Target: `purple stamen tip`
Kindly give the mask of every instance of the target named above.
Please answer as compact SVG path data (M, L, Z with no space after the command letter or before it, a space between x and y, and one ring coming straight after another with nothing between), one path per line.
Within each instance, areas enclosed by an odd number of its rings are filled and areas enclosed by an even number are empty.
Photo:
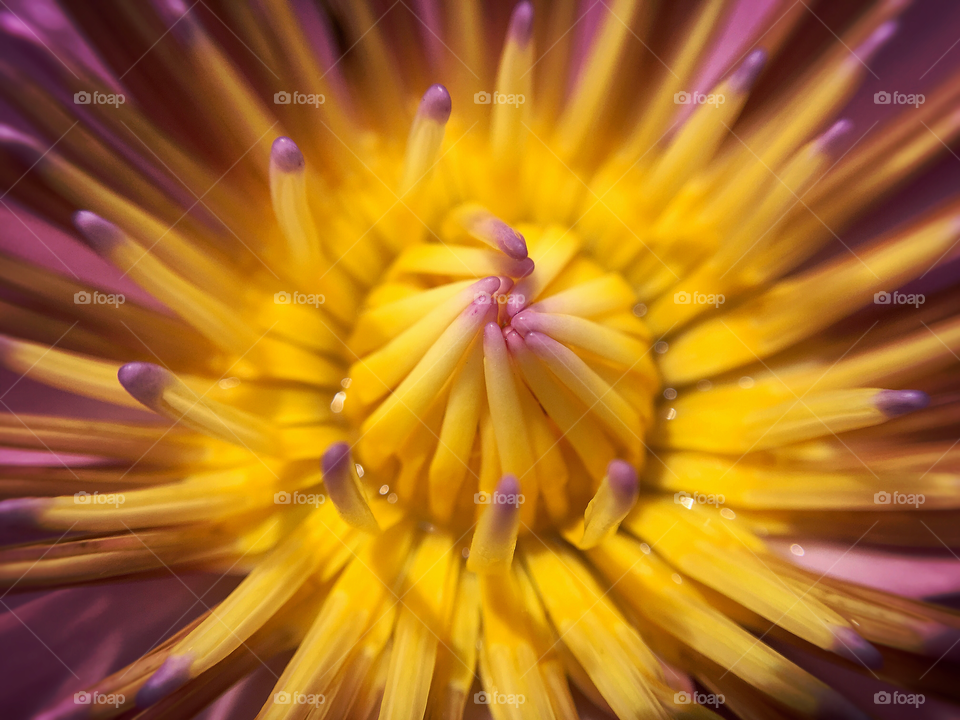
M0 124L0 143L5 149L16 157L20 162L31 166L37 162L43 157L44 151L36 139L19 131L11 126Z
M527 277L534 271L535 267L534 260L528 257L517 262L517 273L516 278L521 279Z
M525 260L528 256L528 251L524 236L505 223L497 221L494 230L495 237L498 248L508 256L517 260Z
M279 171L290 173L302 170L305 166L305 160L302 153L294 141L290 137L282 136L275 139L272 145L271 152L271 162Z
M524 46L528 43L532 36L534 13L533 6L528 0L524 0L516 5L512 13L509 26L508 34L510 38L522 46Z
M876 395L874 402L877 408L881 410L887 417L892 418L898 417L917 410L925 408L930 403L930 398L927 393L917 390L883 390Z
M170 655L163 664L147 681L136 694L136 705L140 708L149 707L181 687L190 679L190 667L192 663L192 655Z
M500 495L512 496L517 497L520 493L520 486L518 478L512 474L505 474L498 483L496 490ZM512 506L516 506L515 502Z
M118 380L131 396L146 406L151 408L155 406L166 389L170 387L174 378L171 372L155 364L146 362L132 362L121 366L118 371Z
M816 151L829 155L835 154L838 148L852 129L854 124L848 119L841 119L835 123L817 139L815 145Z
M756 49L749 54L743 62L731 76L729 82L730 91L743 93L748 91L753 85L766 63L767 59L767 52L763 49Z
M627 499L635 496L638 492L638 477L635 468L629 463L620 459L614 459L608 464L607 471L607 476L611 489L620 497Z
M450 95L446 87L441 84L433 84L427 90L422 97L419 107L418 112L421 116L426 117L440 124L446 124L450 116L452 109L452 103Z
M537 325L538 314L529 310L524 310L511 319L511 324L521 335L526 336L526 334L536 329Z
M351 459L350 446L345 442L336 442L328 447L324 453L321 460L321 465L323 473L325 479L329 476L333 477L338 475L348 468Z
M847 627L833 627L832 631L836 639L833 648L835 653L859 665L862 664L871 669L879 669L883 664L883 658L878 649L864 639L852 629Z
M102 254L110 251L123 241L123 233L117 226L92 212L84 210L79 210L73 214L73 221L75 226L89 246L96 252Z

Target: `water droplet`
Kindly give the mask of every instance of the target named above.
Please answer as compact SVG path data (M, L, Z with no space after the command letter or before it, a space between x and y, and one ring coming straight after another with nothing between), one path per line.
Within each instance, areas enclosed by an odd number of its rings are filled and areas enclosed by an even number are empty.
M720 511L720 515L726 519L731 520L736 518L735 512L731 509L727 508L724 508Z
M804 554L804 549L798 544L795 543L790 546L791 553L797 556L802 557Z
M668 344L664 341L659 341L654 345L654 349L658 354L662 354L666 353L669 348Z
M663 395L666 399L671 400L675 399L677 396L677 391L673 388L667 388L663 391Z
M681 576L677 573L672 573L671 578L675 583L679 585L682 584L683 580Z
M350 386L352 381L349 377L341 380L341 385L344 389L348 389Z
M341 413L346 397L346 393L341 391L335 394L330 406L332 412L337 413Z
M739 379L738 383L741 388L745 389L749 389L753 387L755 383L753 378L748 376L744 376Z
M234 388L240 385L241 383L240 379L235 377L231 377L229 378L224 378L219 381L218 384L220 388L226 390Z
M464 547L461 553L463 558L469 558L470 552L470 551L469 547Z
M397 503L398 497L396 493L390 493L387 498L388 503L393 504Z
M385 484L379 488L379 493L381 496L386 495L389 491L389 486Z
M647 543L641 543L640 546L641 551L645 554L649 555L651 553L651 549Z
M711 381L705 379L698 381L697 385L697 389L701 391L708 391L712 389L712 385Z
M687 497L683 497L679 499L680 504L684 506L685 508L690 509L694 506L694 498L687 496Z
M355 467L358 475L361 479L364 475L364 468L359 463L355 463Z
M665 420L672 420L676 418L677 412L675 408L669 408L665 414Z
M643 303L637 303L633 308L633 314L638 317L644 317L647 312L647 306Z

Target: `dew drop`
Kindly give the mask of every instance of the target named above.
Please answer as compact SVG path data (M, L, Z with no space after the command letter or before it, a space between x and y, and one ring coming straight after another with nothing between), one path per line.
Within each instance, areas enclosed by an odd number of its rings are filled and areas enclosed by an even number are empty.
M669 348L668 344L664 341L659 341L654 345L654 349L658 354L662 354L666 353Z
M463 558L469 558L470 552L470 551L469 547L464 547L461 553Z
M791 553L801 558L804 554L804 549L798 544L795 543L790 546Z
M355 463L355 467L358 475L361 479L364 475L364 468L359 463Z
M639 303L634 306L632 310L634 315L638 317L644 317L647 312L647 306L643 303Z
M735 512L731 509L727 508L724 508L720 511L720 515L726 519L731 520L736 518Z
M703 391L708 391L712 389L712 385L711 381L703 379L705 380L699 380L696 386L698 390Z
M672 420L676 418L677 412L675 408L669 408L665 414L665 420Z
M388 503L392 504L396 503L398 499L398 495L395 493L390 493L387 498Z
M350 386L352 381L349 377L341 380L341 385L344 389L348 389Z
M645 554L649 555L651 553L651 549L647 543L641 543L640 546L641 551Z
M677 391L673 388L667 388L663 391L663 395L666 399L671 400L675 399L677 396Z
M219 381L218 384L220 388L226 390L234 388L240 385L241 383L240 379L235 377L231 377L229 378L224 378Z
M340 413L343 409L344 402L346 398L346 393L341 391L335 394L330 406L332 412L336 413Z
M738 383L741 388L745 389L749 389L753 387L755 383L753 378L748 376L744 376L739 379Z
M672 573L671 578L675 583L679 585L682 584L683 580L681 576L677 573Z

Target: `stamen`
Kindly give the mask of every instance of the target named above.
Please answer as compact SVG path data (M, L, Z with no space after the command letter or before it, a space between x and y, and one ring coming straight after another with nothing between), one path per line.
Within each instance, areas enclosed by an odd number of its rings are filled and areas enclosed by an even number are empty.
M584 524L582 537L577 544L582 550L600 545L606 538L615 533L624 519L637 501L639 489L636 471L632 465L621 460L613 460L608 466L607 473L585 511L583 520Z
M490 499L492 503L484 509L477 524L471 545L467 568L471 572L488 574L492 573L501 574L509 572L515 550L520 524L520 506L527 498L521 496L519 480L513 474L507 474L502 477Z
M401 196L406 194L430 172L437 159L444 137L446 123L450 116L452 105L449 93L443 85L435 84L429 87L423 96L409 134L400 187Z
M522 260L528 257L527 245L523 235L492 214L484 207L474 203L468 203L452 211L447 222L451 225L459 228L475 239L479 240L517 260Z
M324 484L328 494L344 522L365 532L375 534L380 533L380 527L371 510L351 456L349 445L343 441L328 447L321 460Z
M171 372L155 364L142 362L127 363L119 369L118 378L121 385L138 401L152 410L174 421L203 433L230 443L240 445L252 451L275 455L279 448L279 442L270 426L252 415L215 401L204 398L191 390Z
M533 6L528 0L524 0L515 6L510 21L497 75L495 91L501 95L516 97L514 103L498 102L492 107L491 134L491 144L495 157L502 159L517 151L529 131L523 127L524 119L530 115L528 109L532 103L533 83L533 74L529 72L533 62Z

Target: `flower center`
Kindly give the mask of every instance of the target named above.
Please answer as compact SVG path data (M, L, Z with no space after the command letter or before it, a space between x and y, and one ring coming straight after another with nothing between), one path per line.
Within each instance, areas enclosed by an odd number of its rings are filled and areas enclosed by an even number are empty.
M648 330L633 311L637 299L628 282L586 255L576 231L555 225L508 224L479 205L470 203L453 208L441 222L438 240L404 250L368 296L348 342L354 361L336 403L351 423L356 456L369 489L387 497L428 522L467 530L487 504L506 502L519 504L520 532L548 526L562 528L579 519L607 475L610 462L620 459L639 471L644 459L644 436L652 421L652 400L659 386ZM518 498L499 498L497 485L505 475L513 475L519 483Z

